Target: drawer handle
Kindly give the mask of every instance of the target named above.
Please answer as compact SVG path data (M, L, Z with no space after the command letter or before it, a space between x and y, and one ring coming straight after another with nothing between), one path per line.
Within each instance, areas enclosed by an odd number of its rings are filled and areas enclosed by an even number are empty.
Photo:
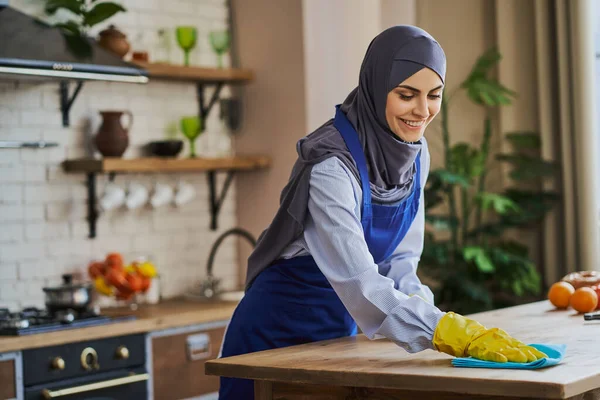
M98 361L98 357L97 353L94 348L90 347L86 347L82 352L80 358L81 364L84 369L88 371L94 369L98 370L100 367Z
M210 357L211 353L211 345L210 336L204 332L200 334L191 335L186 338L187 346L187 355L189 360L194 361L206 359Z
M146 381L150 378L148 372L143 374L133 375L129 376L105 381L89 384L53 391L46 389L44 389L42 393L45 399L51 399L75 394L89 392L96 390L129 384L142 381Z

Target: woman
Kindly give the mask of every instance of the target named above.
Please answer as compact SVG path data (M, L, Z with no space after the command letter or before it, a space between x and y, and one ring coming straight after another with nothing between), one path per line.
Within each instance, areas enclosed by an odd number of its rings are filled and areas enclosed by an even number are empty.
M386 337L411 353L432 349L455 356L469 356L499 362L528 362L546 355L514 339L500 329L487 329L477 322L452 312L444 313L434 306L432 292L417 278L416 271L424 240L424 211L423 192L430 166L427 143L423 135L426 127L440 110L446 65L444 52L436 41L423 30L410 26L397 26L384 31L371 42L361 67L358 86L335 111L335 117L297 143L299 157L280 199L280 208L270 226L261 234L256 248L249 258L246 293L233 315L225 336L221 355L224 357L356 334L357 324L368 338ZM221 378L220 399L252 399L254 389L250 380Z

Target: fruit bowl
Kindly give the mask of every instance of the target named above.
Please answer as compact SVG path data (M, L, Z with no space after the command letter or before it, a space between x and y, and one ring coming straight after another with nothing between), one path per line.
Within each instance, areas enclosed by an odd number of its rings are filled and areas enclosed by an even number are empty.
M88 274L93 281L96 292L102 295L115 298L118 300L129 300L139 293L146 293L150 287L153 279L157 274L156 269L152 263L146 261L142 262L135 261L128 265L125 265L122 255L118 253L109 253L105 260L91 262L88 267Z
M183 141L179 140L162 140L160 141L152 141L147 144L147 149L149 154L160 157L176 157L180 153L183 148Z

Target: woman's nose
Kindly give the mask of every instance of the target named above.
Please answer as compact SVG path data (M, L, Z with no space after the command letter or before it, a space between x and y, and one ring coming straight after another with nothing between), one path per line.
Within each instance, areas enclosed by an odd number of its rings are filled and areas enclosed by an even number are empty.
M428 118L429 116L427 99L419 99L414 109L413 110L413 114L423 119Z

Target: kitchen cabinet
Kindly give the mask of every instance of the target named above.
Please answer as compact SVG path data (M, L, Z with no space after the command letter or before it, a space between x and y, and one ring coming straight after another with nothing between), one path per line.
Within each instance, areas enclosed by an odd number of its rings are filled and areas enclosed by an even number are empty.
M566 353L561 363L555 366L536 370L464 368L452 367L451 356L431 350L409 354L388 339L370 340L363 335L317 342L214 360L207 363L206 372L211 375L236 377L255 380L256 400L277 399L320 399L325 400L357 398L366 399L439 399L449 400L470 399L502 400L533 399L564 399L579 400L600 398L600 352L597 321L585 321L583 316L571 310L556 310L547 300L478 314L474 317L487 327L499 326L526 343L566 344Z
M218 392L220 378L206 375L204 371L206 362L217 357L223 338L227 321L221 321L213 323L154 332L149 335L151 339L153 390L153 399L173 400L194 398Z
M204 365L207 360L216 358L223 338L225 327L237 305L237 301L218 300L201 302L178 299L170 299L157 304L143 304L134 312L128 307L104 309L101 314L120 321L107 325L100 325L19 336L0 336L0 400L12 399L42 398L32 388L47 389L51 392L85 385L89 379L101 378L100 386L97 398L134 400L140 398L151 400L188 399L203 400L216 399L219 382L219 378L204 375ZM89 366L98 364L99 370L93 369L81 376L84 359ZM96 364L92 347L98 356ZM52 382L44 377L52 375ZM97 380L93 386L99 387Z
M17 353L5 353L0 355L0 400L5 400L17 398L18 387L17 382Z

